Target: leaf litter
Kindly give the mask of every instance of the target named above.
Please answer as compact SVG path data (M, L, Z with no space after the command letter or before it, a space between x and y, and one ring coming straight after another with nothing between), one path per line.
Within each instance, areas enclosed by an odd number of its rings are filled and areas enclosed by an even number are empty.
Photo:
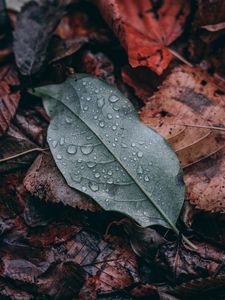
M142 227L118 213L104 211L89 197L69 187L49 154L30 153L1 163L0 202L0 233L1 237L0 284L0 296L9 299L28 299L44 297L50 299L141 299L145 298L158 299L224 299L224 193L223 180L224 132L215 128L224 128L224 30L208 31L218 29L218 25L223 27L224 17L224 1L196 1L195 6L186 1L135 1L131 4L125 1L97 1L91 2L77 1L60 2L46 0L36 4L27 4L20 13L16 1L7 1L8 12L0 0L1 14L0 54L1 70L11 70L0 85L3 106L0 106L0 124L2 131L0 157L12 157L34 147L47 148L46 131L49 120L43 110L41 100L28 94L25 89L64 81L69 74L86 73L103 79L118 88L140 111L142 121L165 137L176 152L182 164L187 191L185 203L176 225L199 249L192 250L169 230L162 226ZM39 11L43 4L45 8L42 14L41 28L34 32L30 24L40 19ZM12 50L12 31L15 27L18 37ZM5 113L3 104L10 105L10 110ZM40 52L35 50L40 41L44 47L40 46ZM13 50L17 61L18 72L12 54ZM56 13L46 17L50 9ZM42 34L43 39L39 39L38 31ZM174 56L181 60L175 62Z

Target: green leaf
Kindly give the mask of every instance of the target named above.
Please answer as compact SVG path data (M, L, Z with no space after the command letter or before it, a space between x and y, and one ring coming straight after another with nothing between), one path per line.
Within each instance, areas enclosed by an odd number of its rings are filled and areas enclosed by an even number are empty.
M175 226L176 221L183 203L185 189L182 179L182 175L178 160L174 152L164 138L140 122L139 118L132 104L115 88L96 78L85 75L68 78L64 83L37 88L34 92L43 98L45 108L51 119L50 125L48 129L48 141L53 156L59 169L67 181L68 185L89 195L106 210L118 211L130 216L143 226L158 224L171 228L178 232Z

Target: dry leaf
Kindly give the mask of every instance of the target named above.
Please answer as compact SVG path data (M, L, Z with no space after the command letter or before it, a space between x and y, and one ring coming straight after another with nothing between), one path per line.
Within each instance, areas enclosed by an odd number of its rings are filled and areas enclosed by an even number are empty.
M95 211L99 211L100 209L97 204L94 203L92 199L88 198L82 194L68 186L56 166L51 156L46 154L40 154L35 161L29 170L25 178L24 183L25 187L31 194L36 196L46 201L57 202L55 203L61 202L67 205L85 210Z
M189 13L189 6L188 1L182 0L167 0L156 2L144 0L145 1L140 1L136 0L131 2L127 0L120 1L116 0L104 1L106 0L96 0L97 4L103 17L120 41L121 45L125 48L128 53L129 61L132 67L143 66L147 66L159 75L167 68L173 56L167 47L182 33L182 28Z
M224 153L225 139L224 133L220 131L216 131L206 128L193 128L179 125L185 124L217 126L221 126L225 127L224 117L225 113L225 93L213 83L209 75L200 70L190 68L185 66L175 68L172 73L164 82L160 90L152 97L147 99L147 105L141 110L140 115L143 122L154 128L167 138L175 149L184 167L199 162L199 163L186 170L184 179L187 187L187 198L191 203L204 210L216 212L224 212L225 205L224 196L225 180L223 174L223 169L225 165ZM202 160L207 157L211 157L207 160ZM218 152L218 154L212 155Z
M19 80L15 68L9 65L10 66L5 66L0 68L0 80L1 84L0 91L0 135L1 135L6 131L9 126L10 122L14 115L16 111L20 98L20 94L18 91L14 92L13 90L13 86L16 86L18 90L19 82Z

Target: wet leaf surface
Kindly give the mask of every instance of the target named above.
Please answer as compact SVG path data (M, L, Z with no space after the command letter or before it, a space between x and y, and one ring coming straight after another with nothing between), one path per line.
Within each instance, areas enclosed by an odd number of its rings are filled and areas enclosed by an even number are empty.
M177 177L181 171L175 154L160 136L146 127L140 122L132 105L118 90L97 79L86 76L76 77L68 78L63 84L36 88L35 94L42 96L46 110L52 119L48 131L48 140L52 154L59 169L70 186L89 195L106 210L114 210L122 212L131 216L143 226L147 226L151 224L160 224L176 230L175 223L183 203L184 189L182 181L177 181ZM169 200L173 196L173 203ZM163 157L168 158L163 161ZM126 198L129 193L130 197Z

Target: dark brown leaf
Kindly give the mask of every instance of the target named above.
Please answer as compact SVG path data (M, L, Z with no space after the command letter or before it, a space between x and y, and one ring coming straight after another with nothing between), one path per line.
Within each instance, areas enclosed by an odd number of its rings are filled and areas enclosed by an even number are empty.
M0 136L3 135L9 126L10 122L14 115L16 111L20 98L20 93L17 91L13 92L13 87L16 86L18 91L19 81L15 68L11 66L0 67L0 83L1 81L0 89Z
M77 191L69 187L66 183L63 177L57 168L51 156L47 154L40 154L35 161L29 170L24 181L24 184L27 190L33 195L40 198L46 201L57 202L55 203L61 202L67 205L84 210L97 211L101 209L93 201Z
M15 55L16 63L20 71L24 75L31 75L37 73L41 68L46 58L48 44L53 33L57 25L64 13L65 6L60 4L58 1L47 1L47 0L39 3L33 1L23 6L22 11L20 12L18 17L14 34L14 44L13 46Z

